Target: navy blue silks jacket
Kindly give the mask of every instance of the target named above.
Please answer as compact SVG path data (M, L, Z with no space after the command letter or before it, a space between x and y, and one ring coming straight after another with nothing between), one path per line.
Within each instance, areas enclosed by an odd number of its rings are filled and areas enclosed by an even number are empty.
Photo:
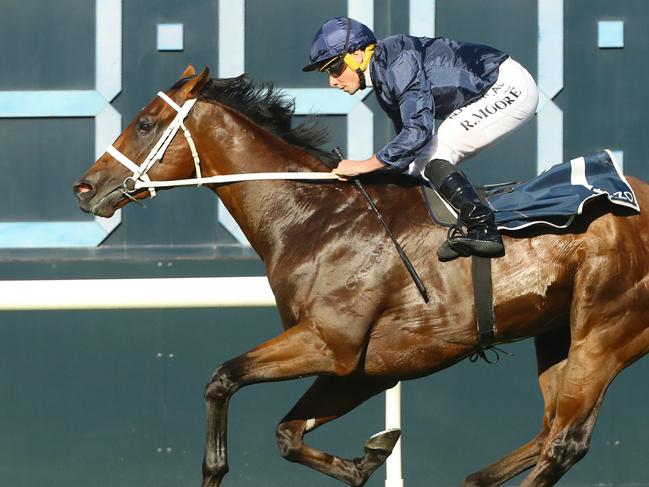
M498 76L498 68L508 55L491 47L457 41L441 37L433 38L396 35L378 41L370 65L370 76L379 103L394 123L398 135L377 153L377 158L385 164L403 170L412 162L420 150L429 142L434 130L434 118L443 119L457 109L482 96L495 82Z

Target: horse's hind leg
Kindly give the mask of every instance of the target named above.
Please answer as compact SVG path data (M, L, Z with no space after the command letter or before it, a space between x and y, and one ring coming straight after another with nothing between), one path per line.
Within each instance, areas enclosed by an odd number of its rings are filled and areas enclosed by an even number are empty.
M601 279L602 269L599 265L592 274L587 274L581 283L586 290L575 294L571 316L571 346L557 397L555 417L536 466L520 486L526 487L537 486L544 487L553 485L576 463L587 453L595 424L605 392L612 381L621 370L646 353L649 348L649 330L646 319L649 308L649 287L645 283L644 277L638 280L630 267L627 273L617 273L618 278L609 282Z
M532 467L536 464L545 439L549 433L555 412L557 393L566 362L570 341L570 333L567 323L550 332L535 338L535 344L539 378L539 382L544 402L544 411L542 428L538 435L529 442L485 468L468 476L462 485L466 487L474 486L478 487L495 486L501 485L518 474Z
M587 347L582 346L571 350L561 386L557 399L555 418L535 468L520 486L552 486L576 463L587 453L595 422L607 387L621 368L614 358L600 355L595 358Z
M399 437L399 430L392 430L375 435L366 442L364 456L353 459L343 459L312 448L303 442L304 434L343 415L374 395L395 384L381 380L371 380L360 377L348 377L320 376L277 427L277 440L282 456L290 461L302 464L353 486L362 486L372 473L387 459Z

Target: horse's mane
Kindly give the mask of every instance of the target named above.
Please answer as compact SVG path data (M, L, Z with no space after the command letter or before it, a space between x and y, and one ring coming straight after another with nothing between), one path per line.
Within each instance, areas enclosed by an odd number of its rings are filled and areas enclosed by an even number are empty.
M292 123L295 107L294 100L288 98L271 84L264 83L257 85L245 74L234 78L216 79L210 78L199 95L198 99L225 104L242 114L257 124L265 128L289 143L307 152L330 166L338 160L333 154L319 147L328 140L328 133L325 127L312 117L304 123L293 127ZM188 79L183 79L176 83L175 88L181 86Z

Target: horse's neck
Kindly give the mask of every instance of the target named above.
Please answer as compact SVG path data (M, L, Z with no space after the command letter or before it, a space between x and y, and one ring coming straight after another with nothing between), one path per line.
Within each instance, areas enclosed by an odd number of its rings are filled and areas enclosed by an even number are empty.
M226 185L217 189L217 194L236 221L254 248L262 257L279 251L283 240L307 218L318 209L312 205L313 195L308 191L296 191L297 185L304 184L291 181L253 181ZM304 170L315 171L327 171L326 166L304 151L289 144L273 134L242 117L235 116L227 123L230 140L225 143L221 136L214 136L202 146L207 146L202 157L204 176L210 176L220 174L231 174L265 172L283 172ZM235 123L239 124L235 127L231 127Z

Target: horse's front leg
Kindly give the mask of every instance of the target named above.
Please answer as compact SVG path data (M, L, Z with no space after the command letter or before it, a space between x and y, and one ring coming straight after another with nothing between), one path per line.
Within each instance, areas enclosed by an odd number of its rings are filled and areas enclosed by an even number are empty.
M227 420L229 399L238 389L249 384L290 379L312 375L323 374L348 375L357 368L367 333L367 328L356 325L329 327L320 323L310 322L303 322L287 330L277 337L242 355L219 366L214 373L206 388L205 396L207 403L207 433L205 453L203 465L203 487L218 487L228 470L227 459Z

